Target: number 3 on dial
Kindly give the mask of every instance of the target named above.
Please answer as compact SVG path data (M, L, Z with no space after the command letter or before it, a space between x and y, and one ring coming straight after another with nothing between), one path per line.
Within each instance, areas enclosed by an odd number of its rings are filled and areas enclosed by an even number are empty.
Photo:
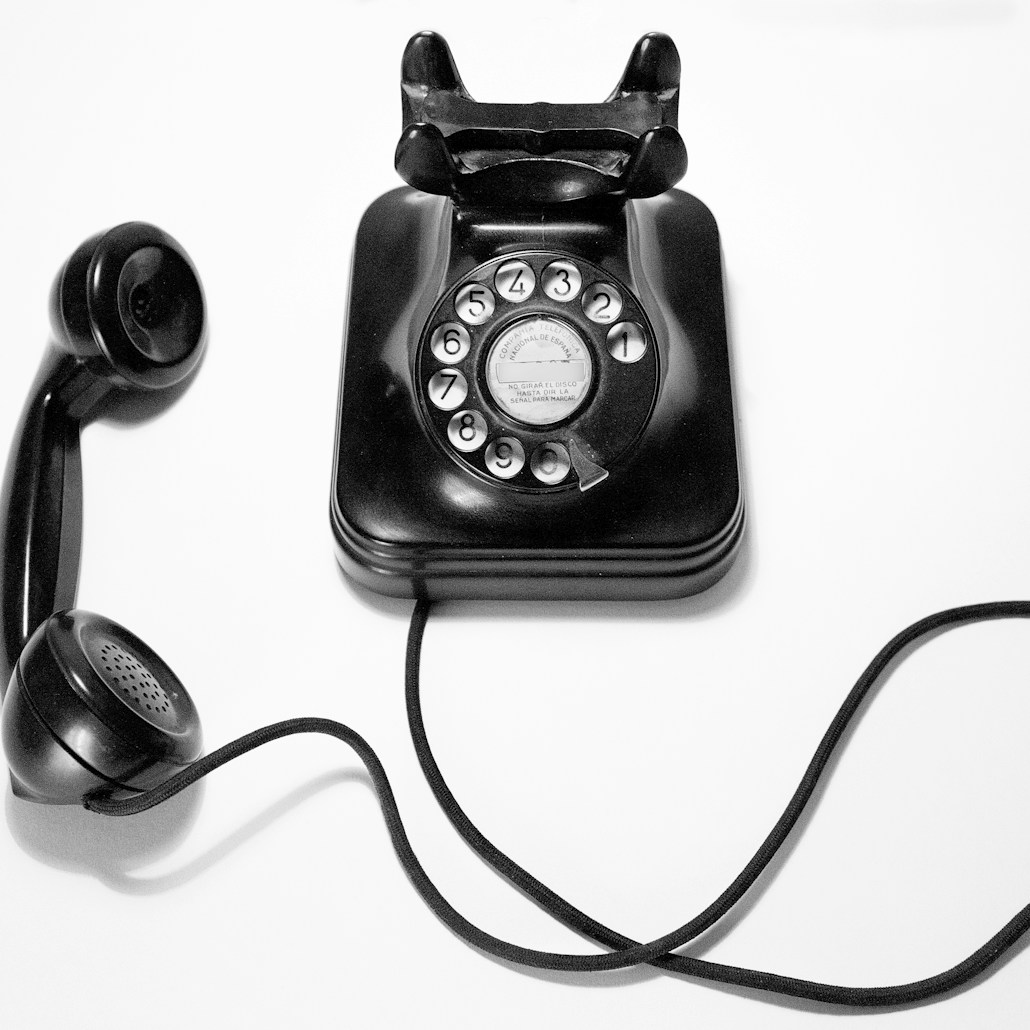
M555 261L548 265L542 273L542 288L546 295L552 299L563 303L571 300L577 296L580 290L582 283L581 275L576 265L567 261Z

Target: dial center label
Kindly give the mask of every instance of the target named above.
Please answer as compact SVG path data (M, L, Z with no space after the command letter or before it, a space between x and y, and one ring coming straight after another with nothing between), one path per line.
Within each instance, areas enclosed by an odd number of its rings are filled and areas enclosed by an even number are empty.
M537 316L524 319L510 326L499 335L491 347L486 362L487 383L492 397L501 409L515 419L534 425L545 425L559 421L574 412L586 397L592 376L592 361L589 350L578 332L564 322L548 316Z

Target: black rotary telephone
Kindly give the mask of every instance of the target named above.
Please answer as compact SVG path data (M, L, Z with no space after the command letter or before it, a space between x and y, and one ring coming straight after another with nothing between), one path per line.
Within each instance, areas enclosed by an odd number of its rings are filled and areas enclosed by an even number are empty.
M445 40L429 31L410 40L402 61L402 135L396 151L396 169L408 183L373 202L358 228L345 339L331 510L340 561L353 578L381 593L409 597L650 598L683 596L708 587L727 570L741 539L745 512L738 469L717 226L701 201L672 188L686 170L686 151L676 127L681 62L670 38L657 32L640 39L612 96L596 104L483 104L468 96Z
M384 593L415 596L404 679L408 718L416 753L434 796L468 847L552 916L602 945L601 952L545 952L495 937L460 914L435 887L409 843L385 770L370 745L349 725L307 716L263 727L205 754L197 711L184 685L155 650L122 625L76 606L82 523L80 432L116 396L172 396L195 376L206 342L204 293L192 261L174 238L146 223L127 223L87 239L66 261L53 284L50 311L53 334L16 431L0 497L0 690L6 684L0 731L17 803L77 804L107 816L130 816L162 802L253 748L293 734L327 733L348 745L369 771L398 860L428 907L454 932L486 953L535 968L600 973L647 962L665 971L838 1005L884 1006L911 1003L953 990L985 971L1030 930L1030 904L957 965L906 985L850 987L715 962L678 952L734 909L787 840L872 687L912 643L949 626L980 619L1030 617L1030 601L991 602L938 612L902 630L877 654L843 701L779 819L737 875L708 906L663 936L640 943L576 908L490 842L465 814L436 764L422 721L419 677L420 648L432 600L441 597L678 597L713 583L733 559L743 527L716 227L701 203L671 188L685 169L685 151L675 128L679 62L672 41L657 33L640 40L612 97L594 105L482 105L467 96L444 41L428 32L410 41L403 63L404 129L396 165L409 184L374 203L359 229L348 322L332 494L332 516L342 562L350 575Z

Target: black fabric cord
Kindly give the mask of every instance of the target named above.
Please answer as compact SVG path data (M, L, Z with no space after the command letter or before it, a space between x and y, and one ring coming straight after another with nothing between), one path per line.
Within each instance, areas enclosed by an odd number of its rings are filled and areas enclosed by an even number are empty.
M468 921L446 901L426 874L409 844L384 767L368 743L348 726L323 718L290 719L255 731L211 753L157 788L121 801L93 795L83 800L86 808L105 815L132 815L157 805L225 763L269 741L297 733L327 733L349 745L365 765L376 790L395 852L413 885L432 910L453 931L477 948L510 962L558 971L607 971L643 963L695 977L832 1004L868 1007L912 1003L951 991L987 969L1030 928L1030 905L1026 906L991 939L958 964L935 976L905 984L879 987L851 987L815 982L763 971L721 964L670 953L713 926L739 902L781 847L812 796L841 737L870 690L893 659L909 645L935 630L973 621L1030 616L1030 601L993 602L950 609L926 617L896 635L875 657L853 687L820 742L791 800L762 844L729 886L703 911L672 932L643 945L599 923L556 894L492 844L469 820L446 784L430 748L422 719L419 686L421 644L430 606L425 600L416 604L409 633L406 669L406 694L409 722L418 758L435 797L464 841L491 866L556 918L612 950L599 954L568 954L534 950L500 940Z

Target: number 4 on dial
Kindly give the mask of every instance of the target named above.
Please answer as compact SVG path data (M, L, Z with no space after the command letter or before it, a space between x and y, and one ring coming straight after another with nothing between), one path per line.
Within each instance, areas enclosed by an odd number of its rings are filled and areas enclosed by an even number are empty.
M533 293L535 286L535 275L530 265L524 261L514 260L501 265L495 276L494 284L497 291L503 298L513 303L520 303L525 300Z

